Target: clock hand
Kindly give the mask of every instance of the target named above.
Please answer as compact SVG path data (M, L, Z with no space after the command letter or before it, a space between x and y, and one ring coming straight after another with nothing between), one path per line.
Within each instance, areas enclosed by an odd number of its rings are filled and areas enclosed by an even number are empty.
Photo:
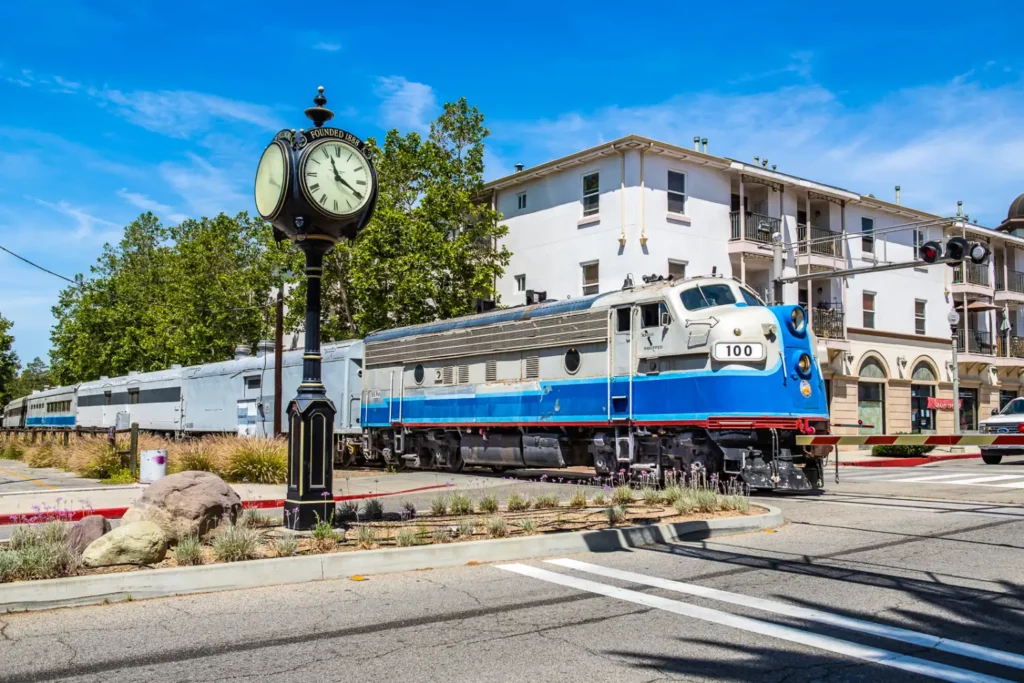
M329 157L330 162L333 170L335 180L343 182L339 172L335 164L333 157Z
M339 176L335 177L339 181L349 189L350 189L357 199L362 199L362 194L360 193L345 180Z

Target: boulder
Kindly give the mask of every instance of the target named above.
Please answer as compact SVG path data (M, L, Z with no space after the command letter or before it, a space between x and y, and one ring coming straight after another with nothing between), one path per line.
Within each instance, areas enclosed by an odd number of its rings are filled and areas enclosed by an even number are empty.
M101 515L94 514L85 517L73 525L68 536L68 543L76 553L81 554L93 542L111 530L111 526L108 520Z
M97 567L122 564L130 564L141 565L158 563L166 557L167 543L163 532L157 524L147 521L141 521L124 524L94 541L85 550L81 559L86 567Z
M233 523L238 520L242 509L240 496L218 476L209 472L187 471L165 477L150 485L140 498L124 515L123 522L152 521L162 529L168 542L174 544L190 534L205 539L222 521Z

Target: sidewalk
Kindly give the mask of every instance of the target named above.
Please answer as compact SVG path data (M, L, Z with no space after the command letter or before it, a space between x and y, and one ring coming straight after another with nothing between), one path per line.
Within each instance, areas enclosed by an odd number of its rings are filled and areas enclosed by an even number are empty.
M873 456L870 449L839 451L838 457L840 466L883 466L913 466L946 460L969 459L980 458L980 450L977 446L945 447L936 447L925 455L920 457L911 457ZM833 453L830 458L834 457Z

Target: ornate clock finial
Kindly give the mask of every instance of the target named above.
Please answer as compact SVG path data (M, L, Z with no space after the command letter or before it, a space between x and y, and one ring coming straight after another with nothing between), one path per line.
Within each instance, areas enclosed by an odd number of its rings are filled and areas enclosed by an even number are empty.
M317 95L313 100L315 107L305 109L305 115L314 122L316 128L322 127L324 123L334 117L333 112L324 106L327 102L326 98L323 94L324 90L324 86L319 86Z

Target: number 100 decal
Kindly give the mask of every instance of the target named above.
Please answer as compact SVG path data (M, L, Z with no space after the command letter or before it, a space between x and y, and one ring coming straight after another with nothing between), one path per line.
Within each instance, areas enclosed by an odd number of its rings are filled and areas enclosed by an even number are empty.
M713 356L715 360L722 361L744 362L747 361L751 362L764 360L765 356L765 352L764 345L760 343L742 342L737 342L731 343L725 342L715 343L713 350Z

